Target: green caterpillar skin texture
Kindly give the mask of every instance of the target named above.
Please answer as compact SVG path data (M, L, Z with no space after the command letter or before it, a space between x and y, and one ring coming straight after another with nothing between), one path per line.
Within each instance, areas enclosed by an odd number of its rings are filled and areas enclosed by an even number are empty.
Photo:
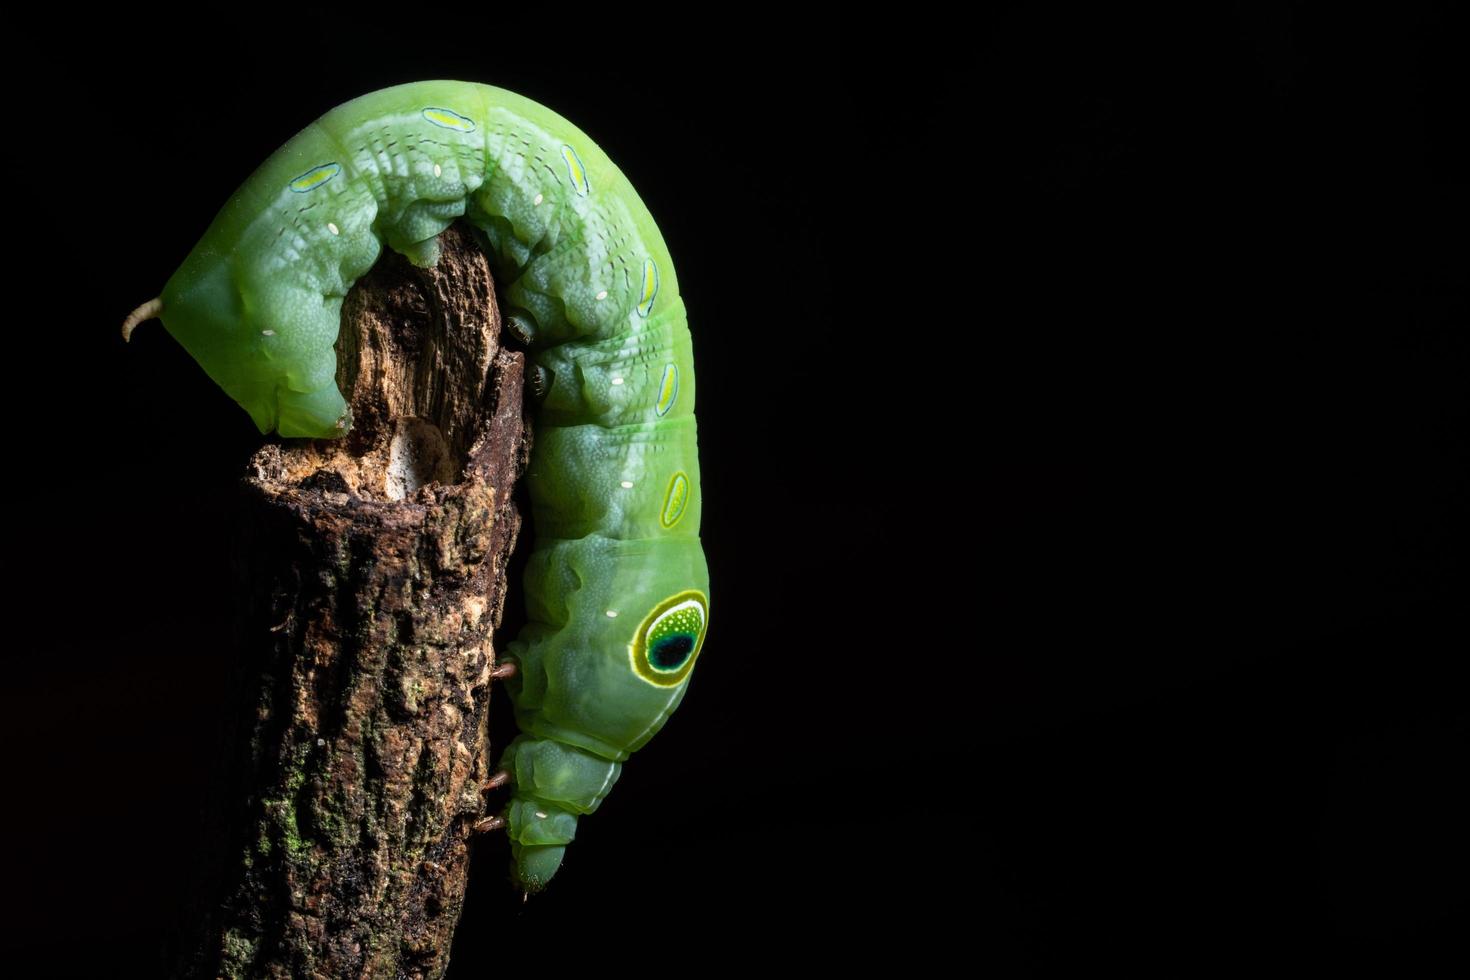
M217 383L246 409L262 432L329 439L347 432L346 405L335 384L335 347L343 297L387 245L425 266L437 263L437 235L462 214L485 234L503 291L503 310L531 333L531 359L550 373L528 473L535 541L524 583L530 623L507 650L520 669L507 683L521 733L502 756L514 789L504 816L520 883L527 891L542 888L559 867L579 817L596 809L617 779L623 762L655 734L682 700L706 633L709 606L706 564L699 540L700 504L691 341L674 268L657 226L625 177L585 134L551 111L511 92L477 83L431 80L382 89L334 108L281 147L232 196L162 292L160 320Z

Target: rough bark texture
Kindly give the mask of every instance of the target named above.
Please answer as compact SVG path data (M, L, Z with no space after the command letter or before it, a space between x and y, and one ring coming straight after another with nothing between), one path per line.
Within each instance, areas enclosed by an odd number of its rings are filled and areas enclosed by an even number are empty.
M177 969L186 976L356 977L442 976L465 891L472 824L486 813L482 787L492 762L486 724L494 652L490 642L506 593L506 566L520 524L510 493L528 452L522 412L523 357L499 348L500 324L489 267L470 234L456 225L441 235L442 259L434 270L416 269L391 253L347 297L339 345L339 381L353 408L353 430L345 440L269 444L252 458L244 484L237 639L240 705L227 750L232 758L207 855L211 861Z

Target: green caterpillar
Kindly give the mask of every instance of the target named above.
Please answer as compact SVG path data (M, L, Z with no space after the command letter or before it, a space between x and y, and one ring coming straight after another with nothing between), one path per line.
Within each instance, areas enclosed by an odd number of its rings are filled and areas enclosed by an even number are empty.
M507 683L521 731L500 762L514 787L504 818L520 883L528 891L541 889L559 867L580 815L595 811L616 780L624 760L656 734L681 701L705 638L709 613L708 572L699 539L700 507L691 340L673 266L659 231L627 179L581 131L543 106L499 88L458 81L427 81L389 87L354 99L323 115L269 157L233 195L161 293L127 317L122 335L155 316L265 433L320 438L340 437L351 424L336 382L335 343L343 297L387 245L423 267L438 262L437 235L462 215L485 233L502 287L505 314L529 340L533 364L547 373L528 476L535 541L524 583L529 623L507 652L519 668Z

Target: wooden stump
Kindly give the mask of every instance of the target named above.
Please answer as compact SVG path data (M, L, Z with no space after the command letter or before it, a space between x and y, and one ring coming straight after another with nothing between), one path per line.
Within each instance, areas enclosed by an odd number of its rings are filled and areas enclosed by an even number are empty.
M465 890L473 823L486 814L482 786L490 775L487 717L494 652L491 642L506 595L506 567L520 524L510 493L529 452L522 405L523 357L499 348L500 322L489 265L471 234L457 224L442 235L439 267L419 270L391 252L356 286L344 304L337 379L353 410L353 429L343 441L289 441L264 447L251 459L245 481L237 603L238 713L221 762L225 770L198 896L175 969L185 976L436 977L444 973Z

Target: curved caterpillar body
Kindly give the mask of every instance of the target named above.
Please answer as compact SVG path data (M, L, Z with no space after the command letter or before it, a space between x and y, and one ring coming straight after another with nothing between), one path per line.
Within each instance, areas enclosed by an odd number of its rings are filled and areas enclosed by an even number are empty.
M521 733L502 756L515 788L504 816L521 885L541 888L557 869L580 816L596 809L617 779L623 761L655 735L682 699L705 636L709 609L707 570L698 535L700 507L691 341L672 263L655 223L625 177L581 131L544 107L500 88L457 81L426 81L387 88L347 102L313 122L266 160L229 200L157 299L139 308L123 330L155 314L216 382L249 412L261 432L332 438L347 431L346 405L335 385L335 343L343 297L387 245L421 266L436 264L438 234L462 215L484 232L500 279L505 314L529 335L533 361L549 373L528 474L535 542L525 581L529 623L507 652L520 668L508 683Z

